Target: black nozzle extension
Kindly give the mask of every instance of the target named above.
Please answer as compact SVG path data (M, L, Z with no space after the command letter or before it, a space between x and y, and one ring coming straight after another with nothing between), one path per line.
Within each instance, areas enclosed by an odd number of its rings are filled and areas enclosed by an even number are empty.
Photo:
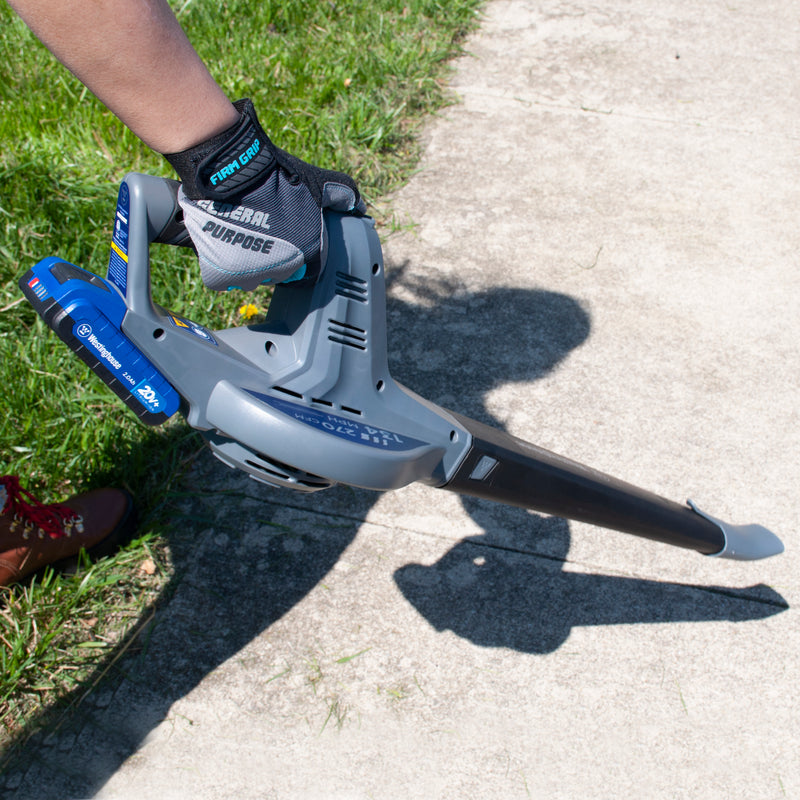
M687 506L683 506L543 449L476 421L450 412L474 436L471 449L452 477L442 488L462 494L475 496L632 534L672 545L695 550L708 555L718 553L725 548L725 536L720 527Z

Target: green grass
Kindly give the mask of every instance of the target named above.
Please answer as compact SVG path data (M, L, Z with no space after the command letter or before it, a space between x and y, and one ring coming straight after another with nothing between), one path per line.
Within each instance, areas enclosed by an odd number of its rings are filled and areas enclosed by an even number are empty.
M160 534L171 518L170 493L199 446L197 437L178 419L158 429L142 427L105 386L48 329L21 298L16 280L43 256L56 255L104 275L118 183L128 170L171 175L163 159L147 149L50 56L4 3L0 7L0 269L0 384L4 388L0 424L0 474L15 473L45 500L62 499L72 492L107 484L126 486L136 496L142 521L139 539L117 556L73 576L44 575L29 585L6 591L1 602L0 718L7 733L25 729L36 709L50 705L87 679L90 669L114 652L131 620L138 617L161 587L161 571L149 577L138 568L151 553L158 564L168 563ZM476 24L480 0L229 0L184 0L173 5L194 44L230 98L252 97L263 125L278 145L311 162L351 173L373 205L411 174L417 154L416 133L421 120L449 100L443 89L447 60L457 54L464 34ZM267 295L213 295L203 288L192 255L161 247L153 255L154 294L159 303L216 328L234 324L241 303L267 304Z
M7 735L15 734L32 713L41 711L50 698L81 688L91 689L107 671L97 674L98 661L131 641L129 633L140 625L143 606L153 603L166 580L161 558L153 549L154 536L150 535L133 542L115 557L91 563L86 556L75 575L61 576L48 569L17 590L6 594L6 602L0 610L0 667L3 677L0 701Z

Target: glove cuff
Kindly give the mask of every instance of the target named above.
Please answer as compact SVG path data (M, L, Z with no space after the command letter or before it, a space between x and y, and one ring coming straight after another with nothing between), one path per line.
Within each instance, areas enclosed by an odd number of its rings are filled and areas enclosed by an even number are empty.
M181 179L185 195L191 200L208 199L226 201L241 195L263 182L265 174L270 172L277 164L272 144L259 123L252 103L248 98L234 102L234 107L241 113L240 121L232 127L202 143L186 150L164 156L173 167Z

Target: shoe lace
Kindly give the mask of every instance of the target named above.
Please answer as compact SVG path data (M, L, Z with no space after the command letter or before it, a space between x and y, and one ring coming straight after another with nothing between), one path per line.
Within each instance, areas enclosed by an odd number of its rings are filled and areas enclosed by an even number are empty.
M79 532L83 531L83 518L65 504L43 504L33 494L22 487L17 476L0 476L0 487L5 488L5 502L0 510L0 514L12 516L10 530L15 533L21 529L23 539L28 539L35 531L40 539L46 536L56 539L71 535L74 528Z

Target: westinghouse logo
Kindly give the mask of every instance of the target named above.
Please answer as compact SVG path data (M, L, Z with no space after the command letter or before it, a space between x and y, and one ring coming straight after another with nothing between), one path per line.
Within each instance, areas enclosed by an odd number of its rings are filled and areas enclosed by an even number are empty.
M121 363L115 358L111 352L98 338L89 323L80 323L76 325L75 332L77 336L85 340L97 353L101 359L105 361L116 370L121 369Z

